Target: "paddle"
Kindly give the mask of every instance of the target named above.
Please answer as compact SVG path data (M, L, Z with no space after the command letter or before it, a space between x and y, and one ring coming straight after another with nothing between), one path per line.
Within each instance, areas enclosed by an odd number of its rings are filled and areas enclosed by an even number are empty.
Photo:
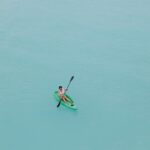
M70 79L69 84L68 83L67 89L68 89L71 83L74 78L74 77L73 75ZM60 100L57 106L58 108L60 105L62 100ZM65 91L65 93L66 93L66 92Z

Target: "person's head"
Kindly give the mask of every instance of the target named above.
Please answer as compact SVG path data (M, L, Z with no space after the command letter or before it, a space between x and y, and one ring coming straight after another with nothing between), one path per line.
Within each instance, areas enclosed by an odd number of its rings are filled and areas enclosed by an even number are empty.
M58 90L62 90L63 87L61 86L57 87L60 89Z

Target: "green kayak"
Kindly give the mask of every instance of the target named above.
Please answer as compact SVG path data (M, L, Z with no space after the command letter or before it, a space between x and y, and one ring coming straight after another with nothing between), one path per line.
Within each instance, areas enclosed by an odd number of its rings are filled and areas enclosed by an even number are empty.
M63 105L74 110L77 110L77 108L75 104L72 106L71 107L71 103L67 102L64 102L62 99L61 104L62 105ZM57 102L59 102L61 100L58 94L58 91L55 91L54 94L54 96ZM72 102L74 102L71 97L66 94L64 95Z

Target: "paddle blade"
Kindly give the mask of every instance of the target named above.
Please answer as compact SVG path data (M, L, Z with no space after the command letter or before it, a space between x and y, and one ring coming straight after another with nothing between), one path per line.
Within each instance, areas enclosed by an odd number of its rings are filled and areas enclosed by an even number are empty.
M60 106L61 100L60 100L57 106L58 108Z
M67 87L67 90L69 86L74 78L74 77L73 75L70 79L69 83Z
M72 76L70 80L70 83L74 78L74 76Z

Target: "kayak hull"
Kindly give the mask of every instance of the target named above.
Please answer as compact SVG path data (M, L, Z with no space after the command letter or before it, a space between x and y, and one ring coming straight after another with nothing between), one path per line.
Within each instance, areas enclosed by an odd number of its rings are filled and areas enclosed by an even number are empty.
M61 100L61 106L62 105L74 110L77 110L77 108L75 104L74 104L72 107L70 103L64 102L64 101L60 99L59 94L58 96L58 91L55 91L54 93L54 97L57 102L59 102ZM66 94L64 95L68 98L69 98L70 101L74 102L70 96Z

